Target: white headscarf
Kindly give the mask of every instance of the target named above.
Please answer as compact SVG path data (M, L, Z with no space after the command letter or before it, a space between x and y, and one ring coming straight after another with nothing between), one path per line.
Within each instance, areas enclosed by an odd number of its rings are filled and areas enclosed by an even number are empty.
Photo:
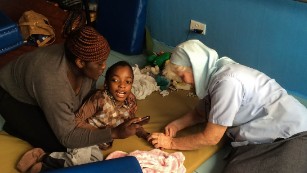
M227 57L223 57L219 59L216 51L208 47L198 40L189 40L182 43L177 46L172 53L170 60L173 64L184 66L192 67L194 79L195 84L196 94L200 99L204 98L207 94L208 87L211 77L222 65L237 63L231 59Z

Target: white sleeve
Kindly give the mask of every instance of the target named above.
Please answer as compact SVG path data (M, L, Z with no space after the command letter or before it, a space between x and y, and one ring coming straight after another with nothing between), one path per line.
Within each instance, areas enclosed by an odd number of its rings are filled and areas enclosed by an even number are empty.
M242 83L235 78L228 76L217 82L209 87L209 94L211 98L211 108L208 121L213 123L225 126L232 126L236 115L241 105L241 104L244 94Z

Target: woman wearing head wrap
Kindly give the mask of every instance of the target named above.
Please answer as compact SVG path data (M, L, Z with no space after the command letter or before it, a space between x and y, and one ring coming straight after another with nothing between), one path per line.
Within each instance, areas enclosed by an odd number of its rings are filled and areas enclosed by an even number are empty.
M120 126L125 129L123 122L127 121L135 117L135 112L131 104L130 98L131 90L134 78L132 67L127 61L119 61L108 68L106 72L104 90L98 90L87 99L76 113L75 116L76 127L86 128L94 130L98 129L113 128ZM28 172L32 173L47 172L56 169L90 163L101 161L103 160L103 154L100 149L105 150L112 147L112 142L80 148L68 148L66 152L56 152L46 153L40 148L34 148L26 152L20 159L16 167L21 173ZM148 133L141 126L136 133L138 137L143 137L145 140ZM137 123L142 119L134 121ZM137 100L133 100L134 104Z
M219 58L215 50L209 48L197 40L189 40L177 46L171 56L172 69L176 73L187 83L194 84L196 93L200 101L193 111L188 113L180 118L169 123L165 128L165 133L152 133L148 139L156 148L160 148L180 150L194 150L209 145L216 145L222 138L224 134L231 138L231 144L235 150L230 156L230 162L224 171L233 173L244 172L302 172L306 171L307 150L307 109L293 97L287 94L286 90L281 87L275 80L270 78L263 73L251 68L241 65L226 57ZM202 132L182 137L176 137L177 132L187 127L197 124L198 123L206 123ZM287 162L284 167L277 163ZM298 162L302 163L297 166Z
M102 143L107 143L117 138L123 138L136 134L136 125L129 126L125 129L104 129L92 130L76 127L75 118L75 113L79 108L84 100L95 87L95 83L106 67L106 61L110 52L110 48L108 42L93 27L85 26L68 36L64 44L54 45L48 47L36 49L35 51L23 55L16 60L11 62L0 70L0 113L5 120L3 129L10 134L27 141L34 147L42 148L46 151L66 151L66 148L77 148L90 146Z

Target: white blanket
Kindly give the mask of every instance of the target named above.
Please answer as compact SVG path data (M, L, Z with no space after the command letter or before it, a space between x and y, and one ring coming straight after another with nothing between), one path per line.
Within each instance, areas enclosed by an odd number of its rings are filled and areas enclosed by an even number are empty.
M159 91L160 89L160 88L157 84L156 80L151 76L148 74L142 74L137 64L134 68L133 66L134 79L134 82L132 88L132 92L136 97L136 99L140 100L144 99L153 92L155 91Z

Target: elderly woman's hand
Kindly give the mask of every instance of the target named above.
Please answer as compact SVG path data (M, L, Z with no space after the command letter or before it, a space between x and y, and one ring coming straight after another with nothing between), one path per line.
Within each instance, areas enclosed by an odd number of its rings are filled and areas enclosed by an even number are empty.
M160 133L153 133L148 137L148 141L156 148L168 149L172 149L172 142L173 138L165 135L166 134Z
M166 136L175 137L177 132L178 132L178 128L174 122L173 122L169 124L165 127L165 134Z

